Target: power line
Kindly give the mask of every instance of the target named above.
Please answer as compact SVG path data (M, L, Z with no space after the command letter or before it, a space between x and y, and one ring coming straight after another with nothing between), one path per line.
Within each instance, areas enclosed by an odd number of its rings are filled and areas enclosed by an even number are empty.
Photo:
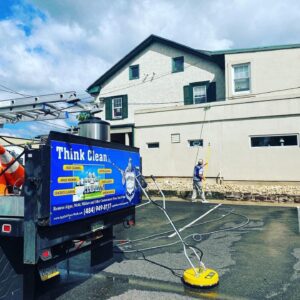
M65 129L69 129L69 127L59 124L54 123L50 121L42 120L43 121L39 121L37 122L42 122L53 126L56 127Z
M0 89L0 90L8 93L16 94L27 97L31 95L29 95L23 94L16 91L8 87L3 85L4 84L0 84L0 86L4 88L6 90Z
M145 105L170 104L184 104L184 102L182 99L181 101L177 101L159 102L133 102L127 104L129 105ZM226 100L233 99L230 97L225 98L221 97L223 98L216 98L216 100L212 101L205 102L199 103L195 103L198 104L205 104L225 101ZM300 94L299 96L295 96L293 97L287 96L282 98L278 98L274 100L294 99L300 98ZM284 90L275 90L271 92L279 92ZM258 95L260 94L251 94L251 96ZM291 90L297 88L290 88ZM300 87L297 87L298 90ZM268 93L270 92L265 92Z
M159 102L132 102L127 104L130 105L146 105L165 104L171 104L182 103L183 105L184 101L182 99L181 101L177 101ZM298 87L283 89L276 90L263 92L254 94L255 93L249 94L250 97L253 96L261 95L271 93L286 91L291 90L300 89L300 86ZM218 102L222 101L229 100L233 99L233 97L219 97L221 98L216 98L216 100L207 102L197 103L198 104L211 103ZM300 94L299 96L292 97L288 96L283 98L279 98L278 100L285 99L293 99L300 98Z
M69 129L69 127L62 125L56 124L52 122L46 120L42 120L38 122L43 122L54 126L63 128L68 129ZM56 110L51 112L51 113L60 112L66 109L76 106L76 103L70 106L59 109Z
M58 92L46 94L31 95L27 95L23 97L16 98L4 99L0 100L0 102L3 101L13 101L11 100L17 101L23 99L34 97L40 97L51 96L58 95L62 94L62 95L66 93L75 93L77 97L77 95L76 92L72 91L65 91L63 92ZM15 92L15 93L20 95L24 95L25 94L20 94L22 93Z
M23 99L29 97L37 97L53 95L58 94L64 94L62 93L56 93L44 94L34 95L24 94L12 89L8 87L3 85L4 84L0 84L0 88L1 87L5 89L0 89L0 91L6 92L8 93L15 94L23 96L23 97L18 98L14 98L4 99L0 100L1 101L5 101L14 100ZM88 97L87 97L83 99L90 98L95 98L91 96L89 96L87 95L90 95L85 91L81 93L76 92L76 95L79 96L81 95L88 96Z
M57 124L47 120L41 120L38 122L41 122L52 125L52 126L59 127L66 129L69 129L69 127L59 124ZM72 104L74 105L67 107L53 111L52 113L58 112L71 107L76 106L76 104ZM59 120L58 118L57 120Z
M100 94L100 96L109 94L122 90L134 87L148 83L159 79L166 76L173 74L173 72L168 72L160 74L156 77L154 77L155 73L153 73L153 77L148 80L147 79L142 81L135 84L131 84L126 86L122 86L116 89L108 91L104 93ZM185 102L182 100L180 101L156 102L129 102L128 105L151 105L172 104L179 104ZM300 86L296 86L298 87L293 87L282 89L265 91L265 92L256 93L252 93L251 96L254 96L278 92L293 90L300 89ZM14 93L25 96L24 98L29 97L31 95L28 95L22 94L7 87L1 84L0 85L0 86L10 90ZM231 97L219 97L214 101L218 101L231 99ZM185 67L185 69L187 69L193 66L196 66L202 62L197 62L199 63L191 64ZM80 99L82 100L91 99L95 98L93 96L89 96L87 97ZM19 98L15 99L6 99L8 100L12 100L23 99L23 98ZM85 95L88 93L81 93L77 95ZM42 96L46 96L44 95L37 95L36 97ZM53 95L58 93L53 93L55 94L50 94L48 95Z
M11 93L12 94L24 95L25 96L24 94L21 94L21 93L16 93L16 92L9 91L4 89L0 89L0 91L6 92L6 93ZM8 98L7 100L9 100ZM0 85L1 86L1 85ZM27 96L27 95L26 95ZM2 101L2 100L1 101Z
M107 95L118 91L132 88L141 85L148 83L150 83L163 77L173 74L173 72L168 71L170 72L163 73L155 77L154 78L155 73L153 73L152 78L151 78L147 80L147 78L135 84L131 84L123 86L121 86L118 88L111 90L109 90L101 94L100 92L100 96ZM297 87L293 87L282 89L265 91L265 92L256 93L252 93L251 96L261 95L266 94L277 92L287 91L291 90L300 89L300 86L295 86ZM154 104L152 105L159 104L178 103L182 103L182 101L178 101L174 102L164 102L148 103L150 102L144 103L131 103L133 104L140 105L147 104L147 105ZM185 67L185 70L193 66L197 66L202 62L197 62L199 63L191 64ZM224 100L228 100L232 97L222 97L220 98L216 98L216 101Z
M110 93L125 89L137 86L150 82L157 80L165 76L173 74L174 73L169 71L165 73L163 73L161 74L156 77L153 76L157 74L153 72L152 77L150 76L152 75L148 76L151 77L148 81L147 78L147 76L150 74L146 74L146 78L141 82L139 82L135 84L128 85L123 87L121 86L120 88L106 92L101 94L102 95L110 94ZM197 62L199 63L191 64L185 67L185 70L193 66L197 66L199 64L203 62Z

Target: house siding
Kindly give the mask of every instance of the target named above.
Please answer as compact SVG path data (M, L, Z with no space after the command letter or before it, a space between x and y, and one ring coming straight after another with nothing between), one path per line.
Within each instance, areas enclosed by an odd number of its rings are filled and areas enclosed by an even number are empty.
M143 160L143 171L145 175L188 177L192 176L193 167L198 158L209 159L206 177L216 178L220 177L230 181L300 181L299 173L300 165L300 149L299 145L300 123L300 97L293 99L262 99L255 101L236 100L235 102L214 103L210 105L199 105L192 107L171 108L137 111L135 128L136 144L140 149ZM256 135L279 135L283 134L298 134L298 146L278 147L266 147L252 148L250 142L250 137ZM204 146L199 148L192 148L188 146L188 140L201 138L204 142ZM160 149L148 149L146 144L154 141L160 143ZM175 133L180 134L180 143L171 143L171 136ZM210 142L210 150L207 149Z
M260 98L262 95L271 97L273 96L291 94L299 92L299 90L290 88L300 87L300 49L283 49L285 50L268 51L233 54L226 54L225 57L226 81L226 97L230 100L242 97ZM233 82L232 64L250 63L251 81L251 92L247 94L234 95L232 82ZM276 91L278 92L267 93L265 92Z
M206 176L212 178L220 177L228 181L273 181L300 182L299 172L300 166L300 88L300 52L299 48L274 49L239 53L224 53L224 69L209 59L199 57L157 42L145 49L101 86L100 98L122 95L128 95L128 118L110 122L119 128L128 124L133 124L135 146L139 147L143 161L143 173L147 176L151 175L171 177L192 177L193 166L199 158L210 159ZM191 82L216 82L216 99L223 101L194 105L183 105L191 103ZM251 136L288 135L297 135L298 144L291 146L263 147L251 147ZM250 63L250 92L233 93L233 65ZM172 57L184 56L184 71L172 73ZM138 64L140 68L140 78L136 80L129 80L128 71L129 66ZM203 147L189 147L189 140L201 139L205 142ZM172 143L171 138L172 134L177 134L180 142ZM148 143L159 143L159 148L148 148ZM135 105L136 101L143 105Z
M188 54L159 43L154 43L139 54L129 63L120 70L103 85L100 94L100 98L128 94L128 119L112 121L112 125L117 125L129 123L134 123L134 111L138 109L153 107L162 107L175 104L171 102L179 102L178 106L184 103L183 87L191 82L204 81L216 81L216 91L217 99L224 99L225 95L225 76L224 71L216 64L212 62L198 57L194 55ZM172 73L172 58L184 55L184 71L180 72ZM129 80L128 71L129 65L140 65L140 78L133 81ZM142 103L146 105L134 105L135 102ZM103 113L98 116L105 118Z

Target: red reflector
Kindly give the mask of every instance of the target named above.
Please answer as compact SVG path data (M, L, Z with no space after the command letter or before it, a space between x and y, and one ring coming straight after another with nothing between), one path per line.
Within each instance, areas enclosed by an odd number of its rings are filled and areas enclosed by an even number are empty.
M45 249L47 250L43 250L41 254L41 256L42 260L46 260L51 258L52 257L51 252L49 249Z
M135 224L134 220L129 220L128 224L131 226L134 226Z
M11 233L12 227L10 224L3 224L2 227L2 232L7 233Z

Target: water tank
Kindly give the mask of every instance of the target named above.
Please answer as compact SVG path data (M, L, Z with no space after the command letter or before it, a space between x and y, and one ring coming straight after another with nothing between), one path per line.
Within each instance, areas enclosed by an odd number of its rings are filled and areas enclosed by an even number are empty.
M107 141L110 142L110 125L108 122L104 121L99 118L95 117L93 117L78 123L79 131L79 135L82 136L99 140Z

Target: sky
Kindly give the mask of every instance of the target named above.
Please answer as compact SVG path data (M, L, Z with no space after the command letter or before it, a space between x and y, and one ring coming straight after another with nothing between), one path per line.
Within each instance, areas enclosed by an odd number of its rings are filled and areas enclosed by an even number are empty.
M154 0L26 0L0 0L0 100L23 97L17 94L1 91L8 89L25 95L37 95L68 91L76 91L79 97L88 97L84 90L120 59L151 34L155 34L198 49L213 50L300 43L300 1L296 0ZM70 125L77 124L74 118L70 120L58 120L55 125L38 122L24 122L5 126L0 130L0 134L28 137L46 133L51 129L63 131Z

